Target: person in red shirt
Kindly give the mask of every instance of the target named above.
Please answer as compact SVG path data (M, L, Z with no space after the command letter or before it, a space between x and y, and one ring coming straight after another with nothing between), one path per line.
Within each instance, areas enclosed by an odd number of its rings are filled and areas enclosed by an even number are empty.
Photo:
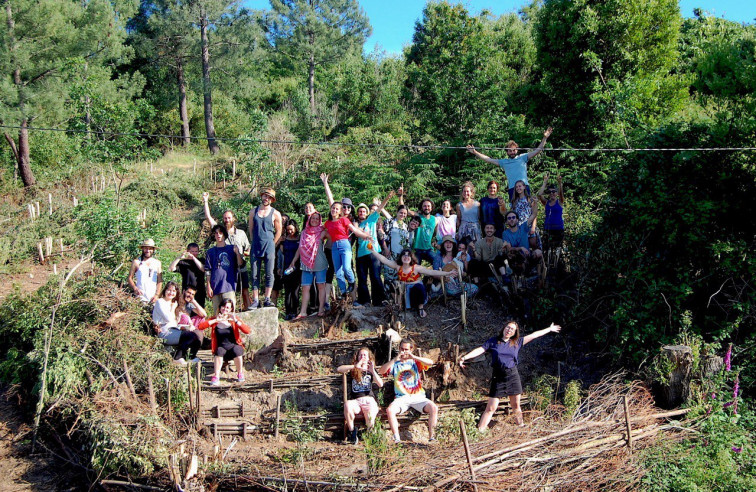
M222 301L219 308L219 314L204 321L197 327L200 331L211 327L211 346L214 357L214 373L211 379L211 385L216 386L220 385L219 378L223 361L233 359L236 365L238 382L244 382L243 362L244 346L240 332L250 334L250 327L238 320L234 312L234 304L232 300L227 299Z
M326 234L330 239L332 243L332 256L336 273L335 274L339 288L345 296L354 291L355 279L352 269L352 248L349 239L350 232L362 239L371 240L371 236L358 228L343 214L342 204L338 202L333 202L330 209L329 219L325 224Z

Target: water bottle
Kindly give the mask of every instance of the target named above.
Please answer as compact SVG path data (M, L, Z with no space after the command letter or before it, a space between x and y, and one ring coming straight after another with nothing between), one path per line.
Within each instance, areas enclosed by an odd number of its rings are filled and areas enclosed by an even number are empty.
M288 275L292 273L295 269L294 267L289 267L284 271L284 275Z

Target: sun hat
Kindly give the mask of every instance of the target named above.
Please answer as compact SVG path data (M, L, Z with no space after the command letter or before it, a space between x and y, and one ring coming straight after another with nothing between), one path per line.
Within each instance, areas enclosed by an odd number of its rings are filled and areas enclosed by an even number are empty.
M449 235L444 235L441 239L441 244L446 243L444 242L450 241L456 244L456 242L453 236Z
M274 189L269 187L265 188L263 188L260 193L260 197L261 195L266 194L271 197L271 201L274 202L276 201L276 193Z
M370 211L369 207L364 203L360 203L355 210L357 210L357 211L361 208L365 208L368 212Z
M145 240L144 240L142 244L141 243L140 248L151 248L156 249L156 245L153 239L149 238Z
M343 199L341 201L342 205L347 205L351 207L353 207L353 203L350 198L341 198Z

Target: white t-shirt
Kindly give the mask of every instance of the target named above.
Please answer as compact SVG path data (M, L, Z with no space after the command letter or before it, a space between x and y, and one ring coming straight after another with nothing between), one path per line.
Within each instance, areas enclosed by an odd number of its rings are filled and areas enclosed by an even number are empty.
M176 307L176 302L172 303L162 298L159 298L154 306L152 314L153 322L159 326L161 333L166 333L172 328L177 328L178 324L175 313Z
M135 285L142 293L139 299L148 304L156 294L157 290L158 275L162 273L161 262L153 257L143 261L137 259L139 265L135 273Z

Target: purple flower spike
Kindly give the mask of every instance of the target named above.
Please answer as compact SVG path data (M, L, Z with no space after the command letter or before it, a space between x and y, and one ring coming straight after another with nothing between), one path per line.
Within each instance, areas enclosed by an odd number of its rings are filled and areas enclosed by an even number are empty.
M734 408L734 412L737 416L738 411L737 410L737 406L738 401L737 399L739 392L739 374L736 376L733 393Z
M732 344L729 344L724 359L725 368L727 372L731 372L731 366L732 348Z
M734 451L736 453L741 453L742 451L742 447L732 446L732 451Z
M735 403L732 401L728 402L723 405L723 408L726 408L731 406Z
M714 392L712 392L710 397L711 397L712 400L716 399L716 393Z

